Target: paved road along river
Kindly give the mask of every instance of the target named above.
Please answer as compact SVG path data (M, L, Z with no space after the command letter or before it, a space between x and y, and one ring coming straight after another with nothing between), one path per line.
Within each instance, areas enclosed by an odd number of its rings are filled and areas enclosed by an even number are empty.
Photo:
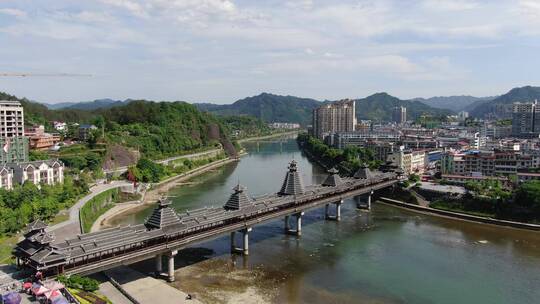
M223 237L182 252L177 257L177 287L196 296L205 302L216 303L228 302L259 303L487 303L538 303L540 296L540 233L487 226L418 214L383 205L376 205L371 213L357 211L350 199L343 208L343 219L340 223L322 221L322 210L307 212L303 220L303 236L299 238L283 235L283 221L277 221L256 226L250 236L250 256L246 259L229 255L229 237ZM321 182L324 177L322 170L302 156L293 140L282 143L245 143L249 154L240 161L194 179L194 184L173 189L170 194L174 196L174 206L177 210L192 209L215 204L223 204L238 181L246 186L251 196L278 191L288 162L293 158L299 162L300 171L305 183ZM118 224L141 222L152 210L148 209L116 218ZM134 266L145 271L151 271L153 261Z

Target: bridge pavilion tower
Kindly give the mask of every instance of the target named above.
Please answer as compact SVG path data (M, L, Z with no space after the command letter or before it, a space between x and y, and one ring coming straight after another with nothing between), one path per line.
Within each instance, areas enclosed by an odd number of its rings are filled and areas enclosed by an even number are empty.
M296 198L297 195L302 195L305 191L303 182L300 175L298 171L297 162L293 159L289 164L281 189L277 194L284 196L293 196ZM296 218L296 229L292 229L290 226L289 215L285 216L285 228L284 226L285 233L300 236L301 234L301 222L304 212L299 212L292 215Z
M163 229L167 227L174 226L183 225L182 220L175 211L175 210L170 207L171 202L163 198L159 199L159 205L155 208L150 216L146 220L144 224L148 230L159 229ZM174 258L178 252L178 250L172 250L166 253L166 257L168 258L168 269L167 273L168 281L172 282L175 280L174 273ZM161 275L163 268L163 254L161 253L156 256L156 274Z
M331 168L328 172L329 174L322 184L323 186L328 187L339 187L343 182L339 174L339 171L335 168ZM330 220L340 221L341 215L341 204L343 203L343 199L333 203L335 206L335 215L330 215L330 204L325 204L325 219Z
M369 168L366 164L362 164L358 170L354 175L353 177L356 179L360 179L371 180L374 176L375 175ZM357 197L357 208L371 210L371 204L372 194L374 193L373 190L367 194ZM364 204L360 203L363 199L367 202Z
M233 212L242 212L247 211L254 206L253 200L251 198L247 193L247 188L239 184L233 188L233 192L224 206L225 210ZM231 253L239 253L245 255L249 255L249 234L252 230L252 227L247 227L237 232L242 233L243 237L242 247L237 247L235 237L237 231L233 231L230 236L231 244Z

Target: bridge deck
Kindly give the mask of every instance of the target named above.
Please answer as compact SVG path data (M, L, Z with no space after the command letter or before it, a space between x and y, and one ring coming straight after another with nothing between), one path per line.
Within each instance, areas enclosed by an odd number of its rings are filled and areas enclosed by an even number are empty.
M352 197L390 186L397 182L394 173L383 173L372 179L364 179L344 178L341 184L333 187L318 185L306 187L303 194L295 195L268 195L254 199L250 205L238 210L226 210L222 207L212 207L189 211L177 215L178 221L158 229L153 229L144 224L107 229L102 231L80 235L76 238L67 240L53 245L45 246L38 253L31 256L27 261L33 268L44 271L55 271L59 268L66 273L89 273L96 272L120 265L126 265L150 258L156 255L180 249L194 243L204 241L231 232L256 225L260 223L339 201L347 197ZM19 250L24 251L24 243ZM24 252L19 253L24 256Z

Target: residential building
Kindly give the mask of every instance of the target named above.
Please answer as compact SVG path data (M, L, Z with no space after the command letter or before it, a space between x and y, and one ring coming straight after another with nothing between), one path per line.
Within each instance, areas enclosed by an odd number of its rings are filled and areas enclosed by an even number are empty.
M392 117L392 121L397 123L399 124L403 124L407 121L406 108L406 107L401 106L397 106L393 108Z
M469 113L465 111L460 111L458 114L458 118L460 121L464 121L469 117Z
M475 176L444 174L441 177L442 179L456 184L460 184L463 185L470 181L494 180L497 180L503 182L501 183L505 183L509 182L507 177L485 176Z
M512 104L512 135L521 137L525 136L529 136L540 133L540 104L539 106L536 100L532 103L522 103L518 102Z
M399 132L393 131L373 131L371 132L341 132L335 133L331 135L329 140L329 144L341 149L347 146L364 146L366 141L372 140L382 142L380 141L389 142L396 142L400 140L400 136Z
M48 160L44 161L40 161L16 163L9 163L0 167L0 188L11 189L14 184L23 184L28 181L38 186L42 184L53 185L59 183L63 183L64 177L64 164L58 160Z
M96 130L97 128L96 126L87 124L81 124L79 127L79 140L83 141L87 141L92 130Z
M0 188L7 189L9 189L8 190L13 188L13 172L10 167L6 167L6 165L2 165L1 167L0 165Z
M67 131L68 128L66 123L61 121L53 121L52 124L53 124L53 128L58 131Z
M29 144L30 149L37 150L46 150L51 148L59 142L60 142L60 135L56 134L52 134L46 133L43 125L38 126L34 126L25 130L26 135L29 139L30 146Z
M448 152L442 155L440 165L441 173L453 175L479 176L512 175L523 169L536 168L540 167L540 154L532 153L522 153L515 151L466 151L464 152Z
M5 101L0 101L0 137L6 137L10 138L17 137L24 137L24 110L20 102L16 101L7 101L3 100Z
M24 129L24 110L19 101L0 101L0 164L4 164L10 162L28 161L28 140L25 136Z
M354 132L356 124L355 105L355 100L345 99L337 102L325 104L313 110L313 135L318 138L322 139L331 134L338 132Z
M417 173L420 174L424 172L427 166L427 159L425 151L406 151L402 150L400 151L396 151L389 154L387 160L396 166L400 168L407 174Z

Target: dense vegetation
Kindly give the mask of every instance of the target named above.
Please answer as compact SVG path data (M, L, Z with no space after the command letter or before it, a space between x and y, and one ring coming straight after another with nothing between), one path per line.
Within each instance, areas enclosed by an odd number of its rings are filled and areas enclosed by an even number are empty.
M377 168L382 164L381 161L377 160L372 150L352 146L346 147L344 150L332 148L328 146L318 139L317 139L306 134L299 134L297 139L301 148L309 153L328 168L334 167L338 167L340 171L344 171L350 175L359 169L360 165L366 164L371 168Z
M481 182L475 181L466 183L465 188L470 191L462 197L458 198L453 198L447 197L435 201L430 204L431 207L454 211L464 211L468 213L494 217L502 219L537 223L540 222L540 181L531 181L523 183L517 187L514 194L498 180L486 180Z
M217 114L224 115L248 115L259 119L265 122L294 122L306 125L311 123L312 110L322 104L318 101L313 99L290 96L283 96L265 93L259 95L245 98L228 105L202 104L195 104L200 110L207 111Z
M222 116L218 118L226 128L227 134L231 134L234 138L238 139L250 137L254 137L268 135L272 133L272 129L268 127L268 125L259 119L249 116Z
M59 120L74 123L90 123L95 125L99 128L91 134L89 145L92 150L100 142L120 144L137 150L144 156L154 159L215 147L221 143L224 147L231 146L226 132L232 128L227 128L223 125L224 121L210 114L199 111L195 106L182 102L155 102L140 100L134 100L118 106L87 111L76 109L68 109L50 110L46 106L23 99L4 93L0 93L0 99L18 100L24 105L26 125L37 123L46 125L50 130L50 121ZM80 153L69 153L62 151L65 157L63 159L68 165L72 165L77 168L87 168L93 166L95 155L81 150ZM77 137L77 128L69 130L70 135ZM101 159L105 153L97 153ZM259 123L250 127L260 127ZM88 167L83 163L89 163Z
M76 181L66 175L64 183L52 186L46 185L41 185L39 189L33 183L28 182L9 191L4 189L0 189L0 235L17 233L27 224L36 219L47 221L51 220L59 211L74 204L77 199L89 190L86 184L83 180Z
M68 277L64 275L60 275L57 279L67 287L69 288L73 288L91 292L98 290L99 286L99 281L96 280L88 277L84 277L77 275L72 275Z
M200 104L196 104L199 109L222 115L249 115L260 119L267 122L296 122L304 125L311 124L312 110L323 103L316 100L289 96L282 96L264 93L257 96L249 97L238 101L230 105ZM442 116L453 113L449 110L441 109L437 109L416 100L402 100L384 93L378 93L362 99L356 99L356 114L358 119L369 119L377 121L390 121L393 107L398 106L403 106L407 107L407 114L409 119L413 119L418 117L422 114L438 116Z
M183 102L162 102L158 103L142 101L133 101L124 106L96 111L97 116L94 122L98 126L104 122L108 141L131 147L137 148L143 155L154 159L177 155L182 151L193 151L216 146L221 142L227 141L227 137L219 120L209 114L198 111L194 106Z

